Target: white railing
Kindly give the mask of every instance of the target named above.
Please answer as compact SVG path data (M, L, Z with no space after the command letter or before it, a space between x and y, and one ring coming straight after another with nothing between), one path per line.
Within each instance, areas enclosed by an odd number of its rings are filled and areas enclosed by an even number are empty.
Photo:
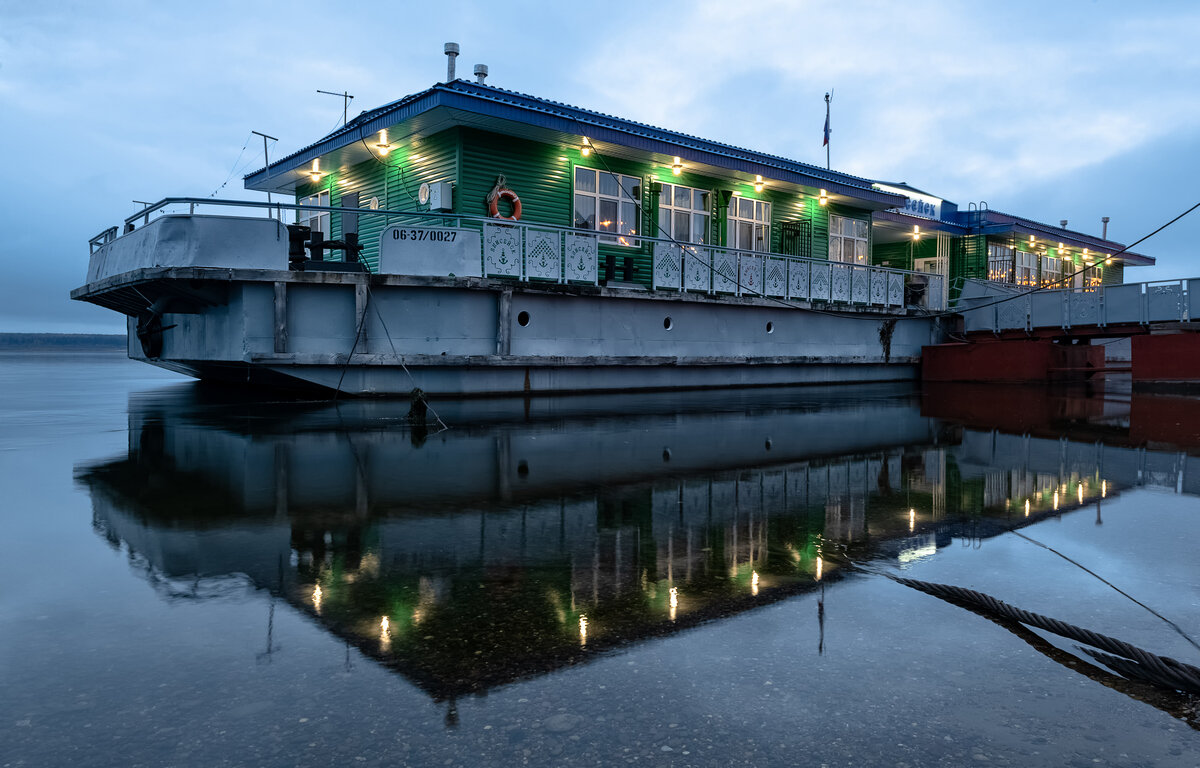
M1024 291L1015 293L993 289L983 281L971 281L975 290L959 302L959 309L965 319L967 331L999 331L1055 328L1068 329L1089 326L1143 325L1159 322L1200 322L1200 278L1112 285L1081 289Z
M770 253L749 252L712 246L686 245L655 239L653 249L653 288L660 290L674 290L714 294L753 295L790 299L893 308L915 306L931 309L943 309L942 276L866 265L850 264Z
M742 251L718 246L681 244L673 240L638 235L639 247L609 246L617 256L616 271L621 272L620 260L643 255L648 245L652 267L650 282L652 289L697 293L764 297L889 309L918 308L937 311L945 308L943 279L941 275L769 253ZM419 211L398 211L180 197L163 199L147 206L125 220L125 232L148 225L156 217L178 213L194 214L201 206L241 209L238 213L263 213L282 222L285 211L352 214L367 217L385 217L385 222L416 230L449 227L480 234L479 276L565 283L599 283L601 239L612 239L613 234L542 224ZM115 227L92 239L92 250L116 239Z

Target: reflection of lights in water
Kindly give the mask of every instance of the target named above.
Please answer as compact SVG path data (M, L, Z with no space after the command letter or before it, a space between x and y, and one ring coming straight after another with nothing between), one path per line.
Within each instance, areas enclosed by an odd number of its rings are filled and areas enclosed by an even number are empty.
M588 620L585 614L581 614L579 618L579 633L581 646L586 646L588 625Z
M759 575L756 571L752 571L751 586L751 590L753 595L757 595L759 591Z
M1025 517L1028 517L1030 513L1030 501L1027 499L1024 506L1024 513Z
M314 587L312 597L312 601L316 612L320 614L322 601L323 593L319 584Z
M1081 483L1078 487L1077 493L1078 503L1083 503L1083 487Z
M669 617L671 621L675 621L677 613L678 603L678 588L672 586L669 591Z
M1102 483L1102 490L1101 494L1102 498L1107 496L1107 482L1105 479Z
M909 530L910 532L914 531L915 527L915 509L910 508L909 517Z
M902 566L907 564L936 554L937 550L936 537L934 534L926 534L922 544L901 550L898 555L898 561Z
M1053 509L1057 511L1059 507L1059 493L1056 489L1053 496Z
M380 643L382 648L386 650L390 647L390 630L389 632L390 623L387 616L382 616L380 623Z
M816 560L816 580L820 581L822 577L823 565L823 560L819 555Z
M424 614L423 609L419 607L414 609L413 614L413 624L419 624L424 618Z

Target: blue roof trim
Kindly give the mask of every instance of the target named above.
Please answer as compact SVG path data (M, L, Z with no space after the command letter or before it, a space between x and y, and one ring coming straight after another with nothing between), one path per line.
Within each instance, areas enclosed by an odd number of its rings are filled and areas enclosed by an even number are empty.
M1017 233L1048 236L1047 239L1053 241L1070 241L1076 246L1080 245L1100 252L1115 253L1126 246L1120 243L1073 231L993 210L986 210L986 222L980 229L979 234L987 234L996 235ZM1142 265L1152 265L1156 263L1155 258L1130 251L1123 251L1118 255L1121 260L1131 264ZM959 214L966 215L966 211Z
M825 188L831 193L887 205L901 205L906 197L873 189L872 181L771 155L752 151L507 90L458 80L448 84L438 84L427 90L363 113L346 125L313 144L271 164L271 176L301 167L314 158L348 145L382 129L442 106L513 121L649 152L679 156L687 160L816 188ZM269 179L265 168L244 176L247 188Z

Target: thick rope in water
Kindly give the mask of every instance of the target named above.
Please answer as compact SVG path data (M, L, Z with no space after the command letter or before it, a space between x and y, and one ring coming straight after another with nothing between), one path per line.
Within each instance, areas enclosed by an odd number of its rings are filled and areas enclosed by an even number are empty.
M1036 628L1088 645L1106 652L1102 653L1086 648L1079 649L1125 676L1187 693L1200 694L1200 669L1169 657L1157 655L1123 641L1055 619L1018 608L984 593L960 587L891 576L896 582L947 601Z

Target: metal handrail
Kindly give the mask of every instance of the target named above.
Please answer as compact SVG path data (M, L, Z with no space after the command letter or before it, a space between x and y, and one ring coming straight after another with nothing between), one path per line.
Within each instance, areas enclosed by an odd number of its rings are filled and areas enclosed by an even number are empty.
M383 216L405 216L471 222L481 224L491 224L529 226L539 229L579 234L588 233L602 238L621 236L621 233L611 233L599 230L582 230L578 228L530 221L511 221L477 215L327 206L308 205L295 203L223 200L210 198L168 197L146 206L137 213L124 219L126 226L133 225L139 218L147 221L150 215L170 205L188 205L194 207L200 205L262 209L272 211L288 210L325 212ZM778 257L818 264L836 263L907 275L930 275L928 273L871 265L859 265L846 262L831 262L827 259L822 259L761 251L754 251L710 244L683 242L669 238L662 238L645 235L629 235L638 241L639 246L614 246L619 248L626 247L632 251L644 243L661 243L686 248L693 247L733 254L751 253L768 257Z

